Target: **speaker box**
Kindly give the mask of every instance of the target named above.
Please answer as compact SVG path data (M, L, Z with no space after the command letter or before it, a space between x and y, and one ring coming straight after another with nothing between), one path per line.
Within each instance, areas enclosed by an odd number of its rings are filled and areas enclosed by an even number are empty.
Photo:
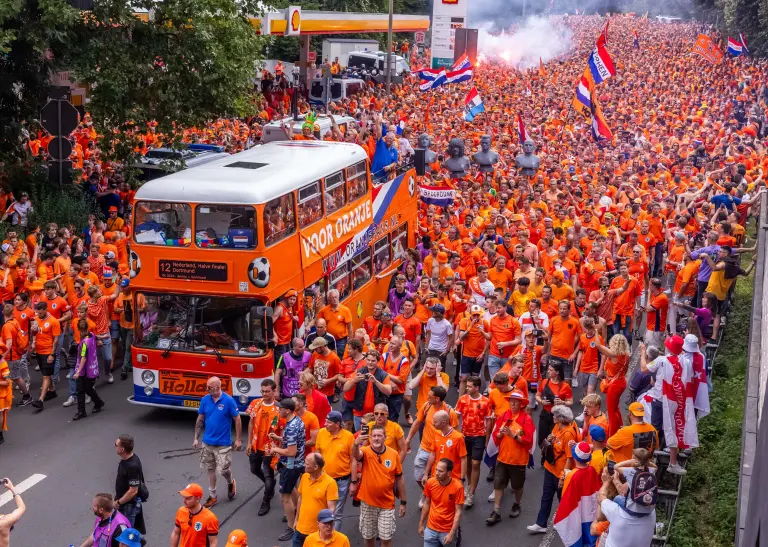
M417 176L425 176L426 172L426 164L425 155L426 149L416 148L415 151L414 161L415 163L415 168Z

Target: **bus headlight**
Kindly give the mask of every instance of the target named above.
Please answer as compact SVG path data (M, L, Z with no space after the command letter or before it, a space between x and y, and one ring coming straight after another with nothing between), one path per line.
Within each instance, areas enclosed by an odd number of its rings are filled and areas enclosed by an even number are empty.
M153 371L149 370L144 370L141 375L142 380L145 384L149 386L155 382L155 375Z
M147 397L148 397L152 396L153 392L153 391L152 387L148 386L147 385L144 389L144 392Z
M236 383L236 388L240 393L244 394L249 392L251 387L249 381L245 379L239 379Z
M245 395L240 395L239 397L239 401L241 405L245 405L247 404L249 400L247 396Z

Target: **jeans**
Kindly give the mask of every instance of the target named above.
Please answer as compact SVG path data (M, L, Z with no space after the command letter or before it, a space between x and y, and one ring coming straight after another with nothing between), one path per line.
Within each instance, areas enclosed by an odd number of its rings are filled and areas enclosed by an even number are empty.
M657 278L661 278L663 272L664 250L664 242L660 242L655 244L654 261L653 268L653 272L652 276Z
M119 511L127 518L130 523L131 527L135 527L136 518L142 511L141 501L137 496L129 502L125 504L120 506Z
M487 363L489 376L491 381L497 372L503 367L507 360L507 358L494 356L489 354Z
M426 527L424 531L424 547L442 547L444 539L448 534L447 532L438 532L428 527Z
M339 359L344 359L344 352L348 341L348 337L344 337L336 340L336 352Z
M292 543L292 547L303 547L305 540L307 537L307 535L301 533L296 530L295 529L293 536Z
M537 517L536 524L546 529L550 514L555 494L557 494L558 499L561 499L562 491L559 487L559 478L549 471L545 470L540 509Z
M338 490L338 498L334 512L335 526L335 530L340 532L342 527L343 511L349 495L349 490L351 479L350 475L346 477L335 479Z
M97 355L100 368L107 375L111 374L112 356L112 340L108 337L98 339L102 342L102 346L98 348Z
M626 339L631 344L632 340L631 323L631 316L622 316L617 315L615 321L613 325L613 334L623 334ZM625 323L624 327L621 326L622 317L625 319Z
M362 416L356 416L356 414L353 418L354 428L355 431L360 431L362 424Z
M271 465L272 457L265 457L264 451L254 451L249 456L249 463L251 473L257 476L265 485L264 496L264 500L269 501L274 495L276 483L275 474L274 470Z
M132 370L131 347L134 337L134 332L132 328L120 328L122 341L123 339L124 352L122 368L122 372L127 373Z
M709 282L709 280L701 281L703 280L697 280L697 290L695 302L695 307L700 307L701 305L702 297L704 293Z
M52 377L54 382L58 382L60 378L60 360L58 352L56 353L55 353L53 377Z
M400 413L403 403L403 394L398 394L394 395L390 395L387 399L386 403L388 407L389 414L388 419L396 423L398 422Z
M86 395L90 396L94 404L94 408L99 408L103 406L104 402L99 396L94 388L95 378L91 379L81 375L77 380L77 406L79 414L85 414Z

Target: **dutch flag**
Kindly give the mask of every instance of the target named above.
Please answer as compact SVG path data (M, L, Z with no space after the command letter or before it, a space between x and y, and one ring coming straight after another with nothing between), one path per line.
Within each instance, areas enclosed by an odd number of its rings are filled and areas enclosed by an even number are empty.
M471 80L473 76L473 70L471 66L458 70L452 71L448 73L446 79L446 83L452 84L459 83Z
M593 50L588 61L588 65L595 85L598 85L604 81L615 75L616 70L611 58L606 48L597 46Z
M476 115L486 111L482 100L475 87L472 87L465 100L464 116L465 122L472 122Z
M741 56L743 52L743 47L741 42L729 36L727 44L728 44L727 48L727 52L732 55L736 57Z
M583 74L576 88L575 94L576 96L576 100L580 103L587 109L591 109L592 104L590 95L591 95L590 85L586 78Z
M459 71L467 68L471 68L471 62L466 53L464 53L454 64L451 70L453 72Z
M396 127L396 134L401 136L406 125L406 117L402 117L399 121Z
M447 82L447 75L444 67L440 69L424 69L418 72L421 79L420 88L421 91L428 91L441 86Z
M739 38L743 49L743 53L748 54L749 52L744 35L743 33L739 33Z
M518 132L521 144L530 138L528 134L523 121L519 112L517 116Z

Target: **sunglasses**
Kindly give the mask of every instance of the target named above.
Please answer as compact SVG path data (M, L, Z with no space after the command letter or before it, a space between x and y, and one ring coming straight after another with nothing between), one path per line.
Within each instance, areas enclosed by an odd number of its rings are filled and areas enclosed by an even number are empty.
M374 416L388 416L388 413L384 412L373 412Z

